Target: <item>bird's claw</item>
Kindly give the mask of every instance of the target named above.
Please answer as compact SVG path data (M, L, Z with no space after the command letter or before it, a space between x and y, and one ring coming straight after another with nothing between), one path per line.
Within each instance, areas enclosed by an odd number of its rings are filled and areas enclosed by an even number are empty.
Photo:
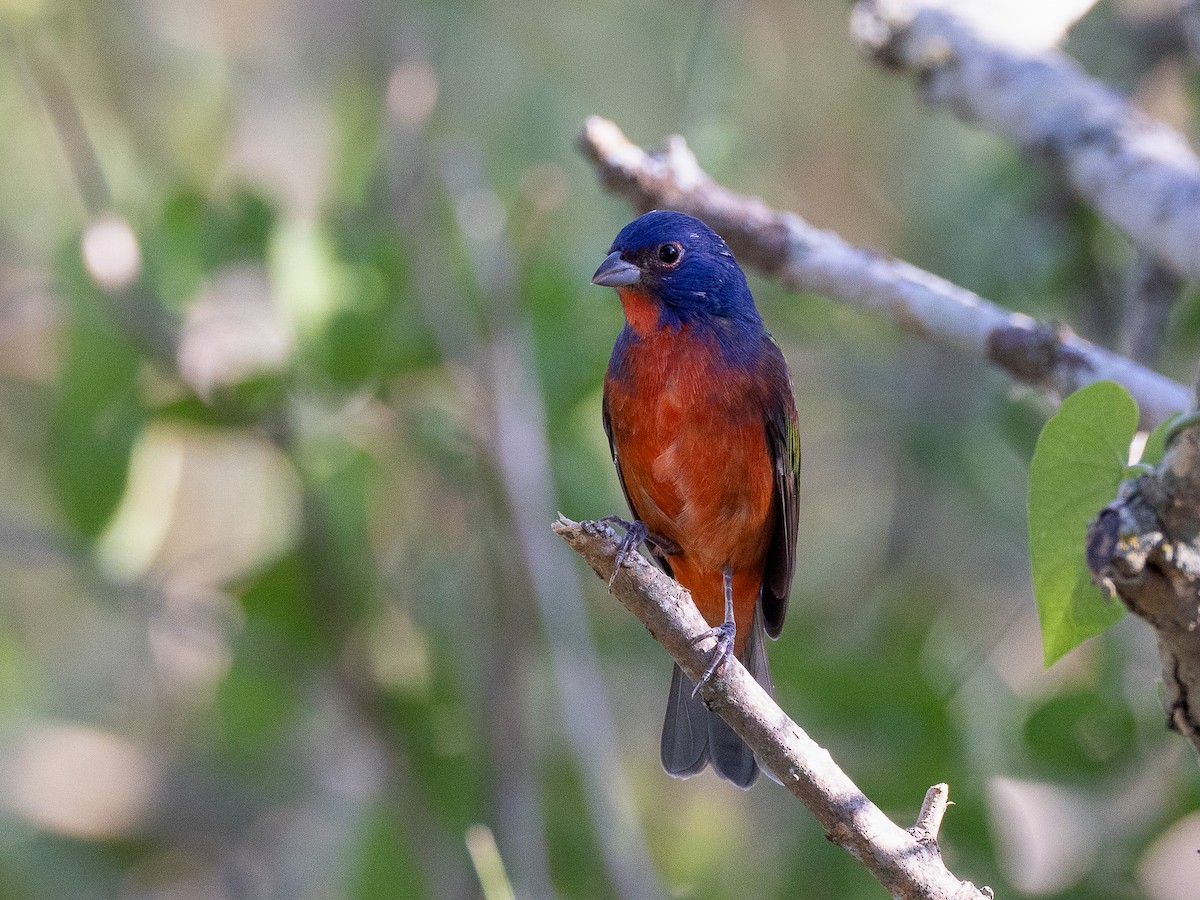
M695 686L692 693L693 697L698 693L701 687L707 683L723 660L731 656L733 652L735 636L735 623L731 621L726 621L696 636L695 643L710 637L716 637L716 644L711 661L699 681Z
M650 531L643 521L637 520L631 522L614 515L604 516L600 521L616 525L624 529L625 533L615 557L613 570L608 583L611 588L626 559L643 542L650 543L663 553L669 555L679 553L679 548L673 541Z
M627 522L618 519L614 522L625 528L625 533L614 560L614 566L608 583L611 588L626 559L631 552L647 538L648 530L644 523L638 520Z

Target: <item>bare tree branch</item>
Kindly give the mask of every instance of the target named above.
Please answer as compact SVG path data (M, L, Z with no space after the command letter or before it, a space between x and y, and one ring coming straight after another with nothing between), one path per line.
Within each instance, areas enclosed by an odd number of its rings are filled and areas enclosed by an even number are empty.
M1102 510L1088 531L1087 559L1094 576L1118 594L1132 612L1150 624L1157 637L1163 673L1164 705L1168 714L1168 726L1187 737L1200 754L1200 522L1196 521L1200 504L1200 427L1187 427L1178 432L1155 471L1122 485L1117 498Z
M1157 353L1169 311L1183 278L1200 277L1200 160L1177 132L1147 117L1114 92L1089 78L1070 58L1056 51L1020 49L985 26L933 0L862 0L855 9L851 28L862 47L877 63L918 74L926 101L993 128L1057 167L1068 184L1131 238L1141 251L1131 278L1131 299L1123 343L1135 360L1151 364ZM1168 725L1187 737L1200 753L1200 519L1200 433L1193 413L1175 435L1161 463L1150 473L1122 485L1117 499L1102 510L1088 531L1087 558L1092 572L1156 631L1162 664Z
M728 241L740 258L793 289L813 292L857 308L879 314L902 329L948 349L995 364L1015 378L1063 396L1098 380L1113 380L1125 386L1138 402L1144 428L1188 407L1189 395L1185 386L1077 336L1064 327L1050 325L1004 309L940 277L909 264L850 244L832 232L815 228L794 213L773 210L760 200L735 193L713 182L680 137L669 138L665 152L653 155L632 144L612 121L591 116L579 141L582 152L592 161L603 184L641 210L668 206L703 218Z
M1015 141L1022 149L1057 166L1070 186L1141 247L1150 251L1184 278L1200 278L1200 160L1177 131L1146 116L1114 91L1088 77L1072 59L1057 50L1021 48L983 22L933 0L863 0L854 9L851 32L870 58L882 65L917 75L927 103L949 109L965 120L979 122Z
M23 66L29 92L40 100L53 126L57 139L76 182L79 194L89 218L94 221L112 212L114 205L110 189L75 96L58 62L46 48L34 42L24 44L7 32L0 31L0 46L12 51ZM132 283L119 287L96 284L101 290L116 324L133 339L143 346L148 356L169 371L173 368L179 339L178 325L151 293L143 280L135 279Z
M94 145L72 90L57 61L45 45L34 40L21 42L6 30L0 37L0 44L12 52L23 66L30 90L40 98L53 127L60 146L66 158L84 206L91 217L113 209L113 198Z
M897 826L873 804L836 764L831 757L776 705L738 661L729 659L700 690L707 704L722 716L753 750L758 758L815 815L830 839L857 858L897 899L980 900L993 896L991 891L957 879L944 865L931 812L919 834ZM684 588L637 554L630 554L612 589L617 599L642 621L693 682L699 682L710 658L714 641L700 638L709 628ZM607 524L593 522L576 523L562 516L552 527L607 582L621 541Z

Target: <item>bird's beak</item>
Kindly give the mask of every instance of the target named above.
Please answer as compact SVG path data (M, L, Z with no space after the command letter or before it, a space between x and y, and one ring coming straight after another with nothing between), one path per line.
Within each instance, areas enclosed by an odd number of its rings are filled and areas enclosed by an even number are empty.
M619 251L614 251L608 255L600 265L591 279L592 284L600 286L621 287L632 285L641 279L641 271L637 266L622 259Z

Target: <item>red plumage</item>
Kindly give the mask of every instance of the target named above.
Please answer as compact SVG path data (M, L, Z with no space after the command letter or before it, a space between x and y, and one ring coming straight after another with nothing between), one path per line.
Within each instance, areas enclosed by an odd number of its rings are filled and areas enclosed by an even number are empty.
M682 552L665 556L674 577L691 592L695 604L710 625L720 625L724 616L723 568L732 569L736 629L735 654L743 654L762 585L766 556L774 526L774 467L767 445L764 412L768 407L770 387L759 372L730 369L721 358L721 349L711 334L684 326L678 332L652 331L630 346L622 358L623 377L615 377L611 369L605 381L605 405L614 455L618 459L629 503L650 531L674 542ZM626 290L620 292L624 306L631 306Z

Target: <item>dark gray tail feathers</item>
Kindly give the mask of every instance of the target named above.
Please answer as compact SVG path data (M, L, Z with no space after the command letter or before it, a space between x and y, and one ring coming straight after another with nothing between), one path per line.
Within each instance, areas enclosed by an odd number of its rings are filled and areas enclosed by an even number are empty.
M676 664L673 671L667 709L661 739L661 758L664 769L671 775L684 778L694 775L703 770L709 762L709 719L711 714L699 695L692 696L693 685Z
M759 767L752 752L723 720L707 708L699 695L692 696L693 683L675 666L673 672L661 742L661 758L664 769L672 776L686 778L699 773L711 762L716 774L743 789L748 789L755 781L759 772ZM768 668L761 625L757 615L752 624L752 631L742 661L761 686L773 697L773 688Z

